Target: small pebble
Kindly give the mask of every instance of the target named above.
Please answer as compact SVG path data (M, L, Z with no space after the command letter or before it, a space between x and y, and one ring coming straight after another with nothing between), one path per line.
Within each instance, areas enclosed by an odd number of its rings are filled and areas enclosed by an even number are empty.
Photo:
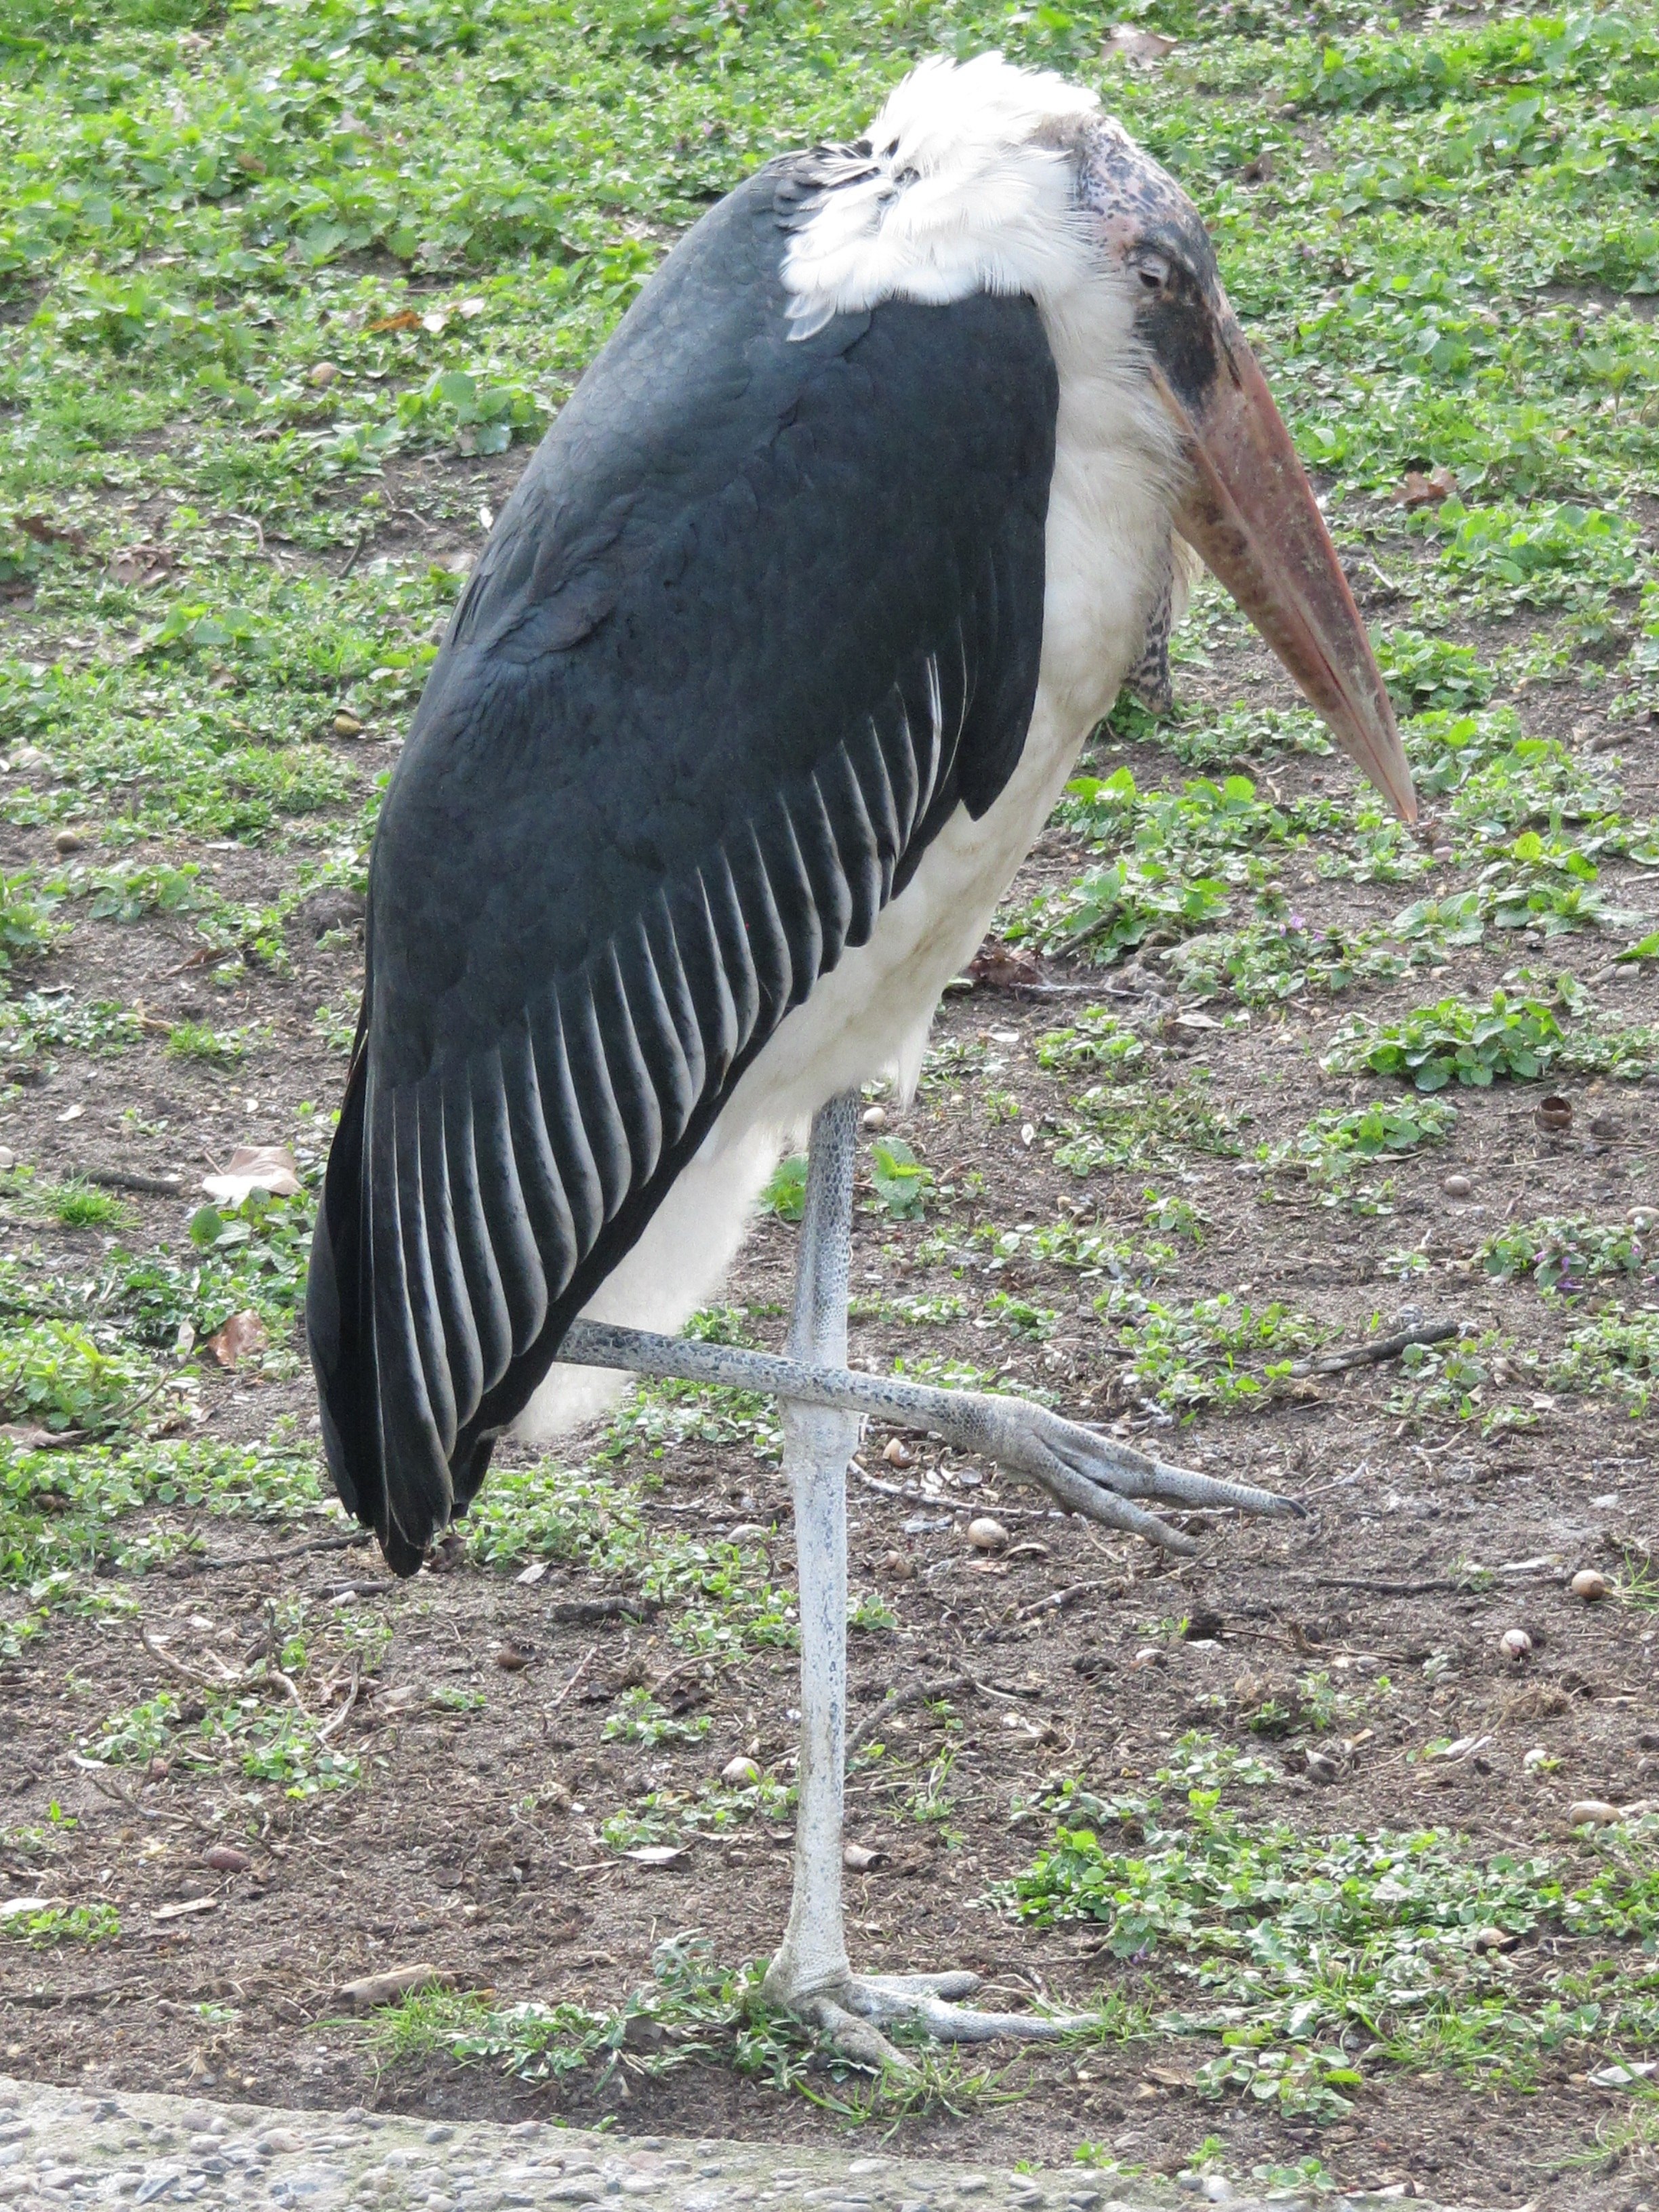
M315 364L309 373L307 380L315 388L325 388L336 380L339 373L337 365L329 361L323 361Z
M1575 1826L1596 1826L1614 1824L1623 1817L1620 1808L1607 1801L1591 1799L1576 1802L1569 1808L1567 1817L1570 1824Z
M1008 1541L1008 1532L1000 1522L988 1516L978 1516L969 1522L967 1535L970 1545L981 1551L990 1552L1002 1549Z
M1499 1649L1505 1659L1517 1662L1529 1656L1533 1648L1533 1639L1525 1629L1515 1627L1504 1632L1499 1639Z
M66 828L55 834L53 840L54 849L60 855L66 855L82 850L86 842L84 836L80 831Z
M1570 1589L1573 1595L1587 1603L1598 1601L1607 1595L1610 1587L1605 1577L1596 1570L1587 1568L1577 1571L1571 1579Z
M730 1759L721 1771L720 1780L726 1787L734 1789L753 1787L758 1784L762 1778L760 1767L752 1759L740 1755Z
M1446 1195L1459 1200L1467 1199L1473 1194L1474 1186L1470 1177L1459 1173L1447 1175L1443 1182L1443 1188Z
M356 738L362 734L364 725L359 718L347 711L342 710L334 715L332 726L335 735L343 738Z
M880 1105L873 1105L865 1109L861 1118L862 1127L868 1131L879 1131L885 1127L887 1117L884 1110Z
M882 1455L884 1462L889 1465L902 1468L913 1464L915 1455L900 1437L893 1437L888 1440Z
M203 1852L203 1864L216 1871L224 1873L237 1873L247 1871L252 1865L251 1856L234 1846L225 1844L213 1844Z

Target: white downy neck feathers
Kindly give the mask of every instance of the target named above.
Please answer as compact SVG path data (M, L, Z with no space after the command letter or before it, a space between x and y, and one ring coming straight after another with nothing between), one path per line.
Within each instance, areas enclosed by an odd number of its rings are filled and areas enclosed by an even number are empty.
M783 270L793 336L809 336L838 312L861 311L892 297L943 306L977 291L1028 294L1042 306L1073 288L1086 271L1086 247L1071 214L1070 165L1065 141L1098 115L1097 96L1054 75L1019 70L993 52L961 64L940 57L922 62L896 88L860 141L871 148L873 173L834 189L793 238Z

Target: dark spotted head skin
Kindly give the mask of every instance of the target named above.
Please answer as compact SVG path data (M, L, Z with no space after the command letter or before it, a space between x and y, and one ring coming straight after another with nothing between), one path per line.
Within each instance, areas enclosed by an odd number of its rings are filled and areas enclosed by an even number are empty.
M1103 258L1121 270L1137 301L1136 330L1175 394L1194 416L1201 412L1219 368L1221 332L1231 316L1218 279L1212 246L1199 213L1182 189L1111 119L1102 118L1084 125L1074 143L1078 209Z

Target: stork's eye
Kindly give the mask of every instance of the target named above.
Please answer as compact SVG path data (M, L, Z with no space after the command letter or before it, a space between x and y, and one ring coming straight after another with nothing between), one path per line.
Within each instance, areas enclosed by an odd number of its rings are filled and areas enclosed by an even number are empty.
M1149 294L1161 294L1170 289L1174 279L1174 270L1170 262L1160 254L1146 253L1137 258L1135 270L1143 290Z

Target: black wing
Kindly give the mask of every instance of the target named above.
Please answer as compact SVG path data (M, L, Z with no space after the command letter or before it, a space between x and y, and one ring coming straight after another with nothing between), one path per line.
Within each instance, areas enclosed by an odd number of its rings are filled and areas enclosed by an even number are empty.
M365 1008L313 1247L307 1321L335 1484L403 1572L478 1488L495 1436L525 1407L575 1316L641 1233L751 1058L902 885L949 815L988 808L1019 758L1036 686L1057 382L1031 301L980 295L945 308L892 302L791 342L780 274L789 227L821 174L800 156L754 176L697 225L640 296L530 464L467 587L389 790L373 849Z

